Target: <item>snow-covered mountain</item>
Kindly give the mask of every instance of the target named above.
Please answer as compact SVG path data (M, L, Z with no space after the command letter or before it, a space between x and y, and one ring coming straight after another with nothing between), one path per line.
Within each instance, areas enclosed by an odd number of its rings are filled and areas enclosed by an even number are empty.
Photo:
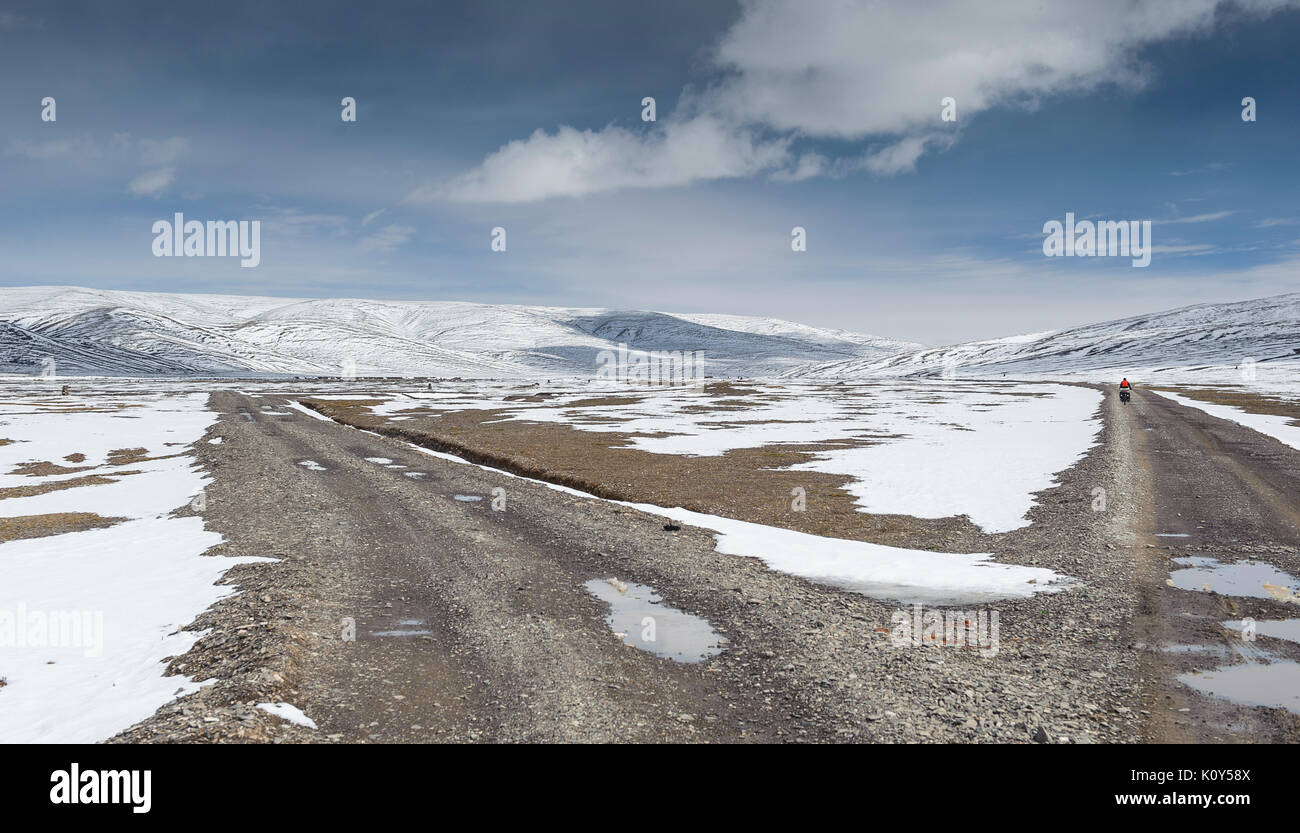
M1050 331L899 353L886 357L841 360L795 369L785 375L818 378L941 376L947 372L960 377L1087 377L1141 369L1149 375L1193 374L1199 369L1236 367L1251 359L1260 371L1300 371L1300 293L1232 303L1204 304L1058 331Z
M597 353L625 344L632 350L703 351L706 373L717 376L766 376L813 363L881 358L919 345L766 318L725 315L679 315L655 312L498 305L455 302L397 302L339 299L323 300L113 291L68 287L0 288L0 372L37 374L46 358L53 358L59 375L94 374L119 375L262 374L337 375L351 362L359 375L498 377L590 375L597 369Z

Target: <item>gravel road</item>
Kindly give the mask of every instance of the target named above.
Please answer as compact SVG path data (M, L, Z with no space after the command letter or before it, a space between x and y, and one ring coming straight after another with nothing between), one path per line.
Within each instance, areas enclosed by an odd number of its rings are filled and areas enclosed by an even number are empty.
M938 644L894 646L890 617L909 608L771 571L756 559L717 554L711 533L693 527L665 530L666 519L432 455L399 440L352 429L291 408L288 399L221 391L210 398L220 418L196 454L215 479L205 493L204 522L227 539L218 552L276 557L277 563L236 566L226 577L245 591L220 602L188 627L210 631L170 668L214 684L174 702L115 741L383 742L1108 742L1300 739L1297 715L1205 698L1173 679L1176 673L1215 665L1213 652L1170 652L1173 641L1226 648L1231 637L1217 623L1240 614L1279 619L1295 605L1169 588L1170 557L1190 552L1262 558L1296 574L1300 454L1246 429L1138 390L1128 407L1107 392L1099 445L1040 496L1030 527L992 538L997 560L1048 567L1080 579L1075 590L962 607L997 612L1000 626L996 655ZM706 619L726 640L726 650L702 663L679 663L627 645L604 622L608 608L582 587L593 577L650 585L673 607ZM269 701L300 706L319 728L291 724L254 707ZM1190 539L1156 537L1183 530Z

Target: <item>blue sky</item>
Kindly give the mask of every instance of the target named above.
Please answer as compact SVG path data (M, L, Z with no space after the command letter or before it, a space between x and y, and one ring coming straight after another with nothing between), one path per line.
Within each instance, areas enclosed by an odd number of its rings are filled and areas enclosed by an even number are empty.
M918 2L567 2L222 4L6 2L0 6L0 285L71 284L106 288L292 296L452 300L769 315L935 344L1055 328L1189 304L1300 291L1300 205L1295 147L1300 125L1300 5L1279 0L1218 4L1211 0L1100 0L1087 4ZM1155 254L1145 270L1125 258L1049 259L1042 254L1042 225L1066 214L1153 222ZM179 211L189 219L262 219L262 265L245 270L232 258L153 258L151 225ZM358 121L340 121L342 96L358 99ZM939 120L944 94L957 98L957 122ZM658 122L641 122L642 97L656 97ZM807 228L808 251L790 251L793 226ZM507 252L489 250L494 226L507 229ZM44 96L57 99L57 122L39 119ZM1242 122L1240 100L1256 98L1258 121Z

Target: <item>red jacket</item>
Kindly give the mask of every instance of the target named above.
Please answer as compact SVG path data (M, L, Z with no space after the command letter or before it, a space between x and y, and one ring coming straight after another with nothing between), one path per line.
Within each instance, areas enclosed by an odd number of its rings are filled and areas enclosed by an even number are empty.
M1131 386L1127 379L1121 380L1120 387L1123 388L1130 388Z

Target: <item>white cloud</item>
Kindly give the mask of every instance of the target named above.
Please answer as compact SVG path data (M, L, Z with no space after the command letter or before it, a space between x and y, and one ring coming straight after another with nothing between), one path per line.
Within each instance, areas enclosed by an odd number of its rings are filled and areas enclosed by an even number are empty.
M175 172L173 168L164 168L143 173L131 180L127 187L128 192L136 196L156 196L173 182Z
M662 187L688 184L697 180L747 176L780 166L789 161L788 138L762 139L749 130L726 123L711 115L699 115L667 123L644 134L612 125L597 132L562 126L553 135L537 129L528 139L512 141L487 157L479 166L448 183L418 189L408 197L417 203L438 200L477 202L529 202L559 196L579 196L631 187Z
M373 234L361 239L360 248L364 251L371 251L388 252L407 242L416 231L412 227L394 224L383 228Z
M352 220L342 215L318 213L304 213L298 208L286 208L268 204L253 206L253 210L263 218L263 231L283 237L299 237L305 235L326 235L337 238L349 237Z
M661 187L768 172L776 179L793 180L864 170L883 176L913 170L926 150L941 149L955 140L954 125L940 122L940 99L955 97L959 124L997 105L1032 106L1047 96L1086 92L1106 83L1136 89L1147 83L1151 72L1135 57L1139 46L1212 28L1220 0L1092 0L1085 13L1064 12L1058 5L1031 0L882 3L865 0L743 0L738 21L723 35L712 57L719 79L700 94L684 93L682 105L663 123L640 133L613 125L594 131L562 127L508 143L453 181L420 188L410 196L415 201L529 202L559 196L579 196L630 187ZM884 142L886 147L842 160L790 152L793 142L807 138ZM1237 7L1262 14L1296 4L1297 0L1237 0Z
M1233 167L1233 163L1226 163L1216 162L1201 167L1183 171L1170 171L1169 176L1180 177L1205 173L1229 169Z
M369 224L387 211L387 209L380 209L366 215L361 222L362 226L368 226Z
M929 146L948 146L952 143L950 137L939 135L909 137L863 157L862 164L868 170L878 175L892 175L915 170L916 163Z
M70 158L78 160L96 159L102 157L103 153L95 141L89 135L76 138L56 139L42 141L20 140L12 140L6 150L6 154L23 156L36 160L45 160L59 158Z
M829 171L831 166L828 158L821 154L810 152L800 156L794 168L778 170L772 174L772 179L779 181L794 182L801 181L825 174Z
M1152 245L1151 250L1152 254L1207 254L1219 252L1214 246L1207 244L1187 244L1185 245Z
M1235 211L1219 211L1221 212L1208 213L1181 218L1153 221L1158 225L1188 224L1208 222L1224 218L1232 215L1236 213Z
M41 23L39 22L14 13L0 11L0 29L38 28L42 28Z
M174 137L163 140L140 139L138 143L141 164L150 166L171 164L184 155L188 148L188 140L180 137Z

